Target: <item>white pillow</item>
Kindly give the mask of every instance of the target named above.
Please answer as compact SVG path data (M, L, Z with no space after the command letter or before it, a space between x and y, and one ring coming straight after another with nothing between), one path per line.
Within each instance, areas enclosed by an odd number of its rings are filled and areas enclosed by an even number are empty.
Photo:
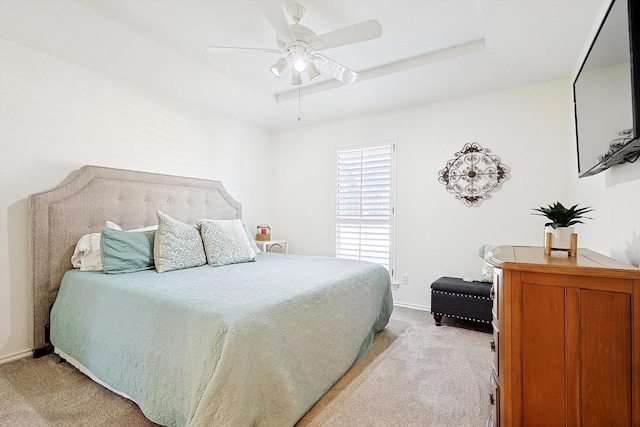
M251 247L250 243L240 220L208 220L206 219L197 221L203 241L208 264L215 266L220 266L230 264L247 262L256 260L256 254Z
M82 236L77 243L72 256L71 261L74 268L78 268L82 271L102 271L103 267L102 265L100 245L101 243L101 233L91 233ZM110 221L106 221L105 227L116 230L122 231L121 227ZM127 231L147 231L157 229L157 225L154 226L146 227Z
M134 232L147 231L156 230L158 229L158 225L143 227L130 230L122 230L122 229L119 225L115 223L110 221L106 221L106 227L112 229L119 231L129 231Z
M91 233L82 236L77 243L72 256L71 261L74 268L78 268L82 271L98 271L102 270L100 245L101 233Z
M117 224L113 222L109 221L106 221L106 227L111 229L119 231L123 231L121 227Z
M481 274L480 276L474 279L475 281L493 283L493 267L486 262L487 258L493 256L495 248L495 246L484 244L479 250L479 255L483 260L483 264Z

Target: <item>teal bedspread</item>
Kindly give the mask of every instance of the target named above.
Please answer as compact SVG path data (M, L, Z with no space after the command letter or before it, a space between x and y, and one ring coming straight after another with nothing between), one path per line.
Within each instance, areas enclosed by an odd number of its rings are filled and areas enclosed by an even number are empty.
M166 426L291 426L370 348L374 333L384 329L391 314L392 304L389 275L383 267L370 263L321 257L260 253L256 262L216 267L205 266L159 274L154 270L118 275L73 270L66 273L51 314L51 340L54 346L80 362L99 379L114 389L131 397L150 420Z

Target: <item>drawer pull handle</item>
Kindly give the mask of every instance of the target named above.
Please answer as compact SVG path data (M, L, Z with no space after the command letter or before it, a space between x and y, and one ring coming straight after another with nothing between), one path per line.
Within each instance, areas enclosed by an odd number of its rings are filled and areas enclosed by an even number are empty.
M495 341L496 340L492 339L491 338L490 343L491 352L495 352L496 350Z

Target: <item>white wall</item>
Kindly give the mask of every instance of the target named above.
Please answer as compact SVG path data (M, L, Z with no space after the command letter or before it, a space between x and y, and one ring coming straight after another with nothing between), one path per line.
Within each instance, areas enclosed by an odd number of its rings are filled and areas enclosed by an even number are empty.
M0 361L18 357L31 349L31 294L27 273L28 246L27 223L27 198L29 194L50 189L62 181L70 172L86 164L221 180L231 195L242 203L245 222L253 228L260 221L269 221L271 184L268 163L271 147L271 134L230 119L147 92L119 81L4 40L0 40L0 187Z
M570 184L570 191L574 199L579 201L586 206L593 206L597 210L589 214L594 220L588 222L584 232L579 235L579 246L588 247L594 250L635 266L640 266L640 159L635 163L618 165L598 175L577 179L577 167Z
M422 307L430 306L429 284L439 276L475 277L482 266L476 251L483 244L541 244L544 219L530 214L532 208L557 201L595 206L594 221L579 227L580 245L637 265L640 253L640 163L618 166L598 176L577 179L570 82L563 80L289 131L272 135L233 120L161 96L0 39L0 249L0 362L29 353L31 346L31 305L27 269L27 195L53 187L79 166L90 164L221 180L233 196L243 204L245 222L252 226L265 221L272 226L274 237L288 239L291 253L334 255L335 147L388 138L398 138L397 274L409 276L409 284L393 292L396 302ZM477 208L467 208L437 182L438 172L468 142L477 142L497 155L511 168L511 179L490 199Z
M569 183L576 170L575 150L567 148L573 145L573 135L570 85L566 79L509 90L280 133L274 137L273 164L275 168L272 229L275 236L288 239L291 253L334 255L335 164L334 151L336 146L362 143L383 138L397 138L397 275L409 275L409 284L394 291L395 302L424 307L430 307L429 284L440 276L473 277L479 275L482 264L477 251L484 244L542 245L544 218L531 214L531 209L557 201L565 203L589 203L570 193ZM477 142L497 155L511 168L511 178L498 193L478 207L466 207L438 182L438 173L463 145L472 142ZM625 199L613 195L619 206ZM578 233L587 233L587 229L578 226Z

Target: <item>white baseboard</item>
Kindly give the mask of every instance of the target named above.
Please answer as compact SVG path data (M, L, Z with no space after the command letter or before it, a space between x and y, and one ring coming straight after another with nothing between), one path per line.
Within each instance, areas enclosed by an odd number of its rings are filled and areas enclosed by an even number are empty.
M33 357L33 352L31 349L27 349L19 352L0 357L0 365L2 364L11 362L17 360L29 357Z
M395 302L394 300L394 306L395 306L412 309L424 311L429 311L430 313L430 307L414 304L399 302Z

